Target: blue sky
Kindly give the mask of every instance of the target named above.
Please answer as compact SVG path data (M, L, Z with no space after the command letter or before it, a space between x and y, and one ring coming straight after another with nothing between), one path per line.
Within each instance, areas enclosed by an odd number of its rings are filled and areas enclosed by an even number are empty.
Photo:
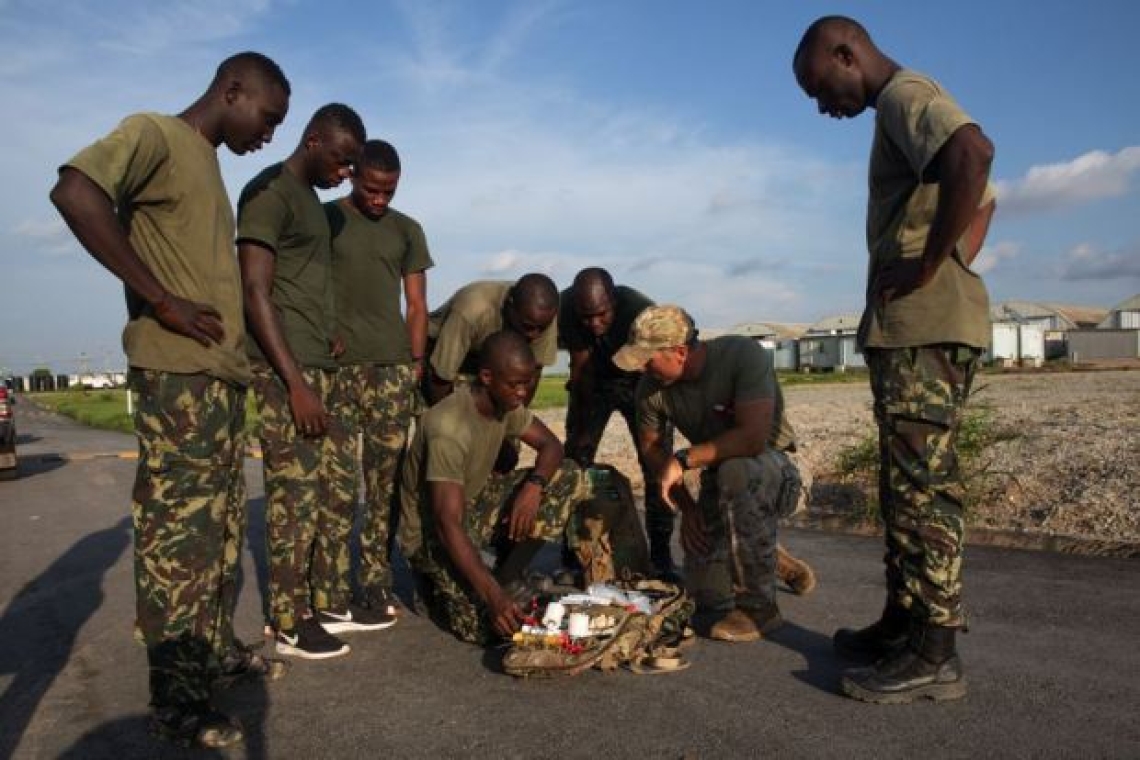
M264 52L279 61L295 87L290 114L271 145L250 157L223 156L231 197L263 166L288 156L312 110L329 101L348 102L362 114L371 136L387 138L400 149L405 171L395 206L423 222L437 266L429 275L429 301L435 306L467 281L545 271L564 286L582 266L600 264L654 299L684 304L704 327L727 327L743 321L807 322L860 309L866 259L863 218L872 117L838 123L819 115L795 85L788 60L805 26L818 15L839 11L862 19L882 48L902 64L937 76L980 123L998 148L993 174L1001 192L997 217L979 263L995 301L1016 298L1108 307L1140 290L1140 92L1133 55L1140 5L1133 2L818 3L711 0L707 3L619 0L310 3L297 0L206 0L199 2L0 0L0 97L6 116L0 123L5 172L0 197L3 321L0 368L23 373L38 365L73 373L83 353L94 368L121 367L122 295L117 281L79 249L46 199L58 165L135 110L177 112L198 96L221 58L246 48Z

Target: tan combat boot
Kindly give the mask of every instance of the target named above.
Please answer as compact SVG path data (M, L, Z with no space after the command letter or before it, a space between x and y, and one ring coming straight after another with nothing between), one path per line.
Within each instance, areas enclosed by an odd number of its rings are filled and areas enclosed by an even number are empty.
M807 563L791 555L782 545L777 544L777 576L795 595L807 595L815 588L817 581L813 570Z
M709 637L716 640L731 642L747 642L756 641L761 638L761 632L750 615L739 609L735 609L725 614L712 624L709 630Z

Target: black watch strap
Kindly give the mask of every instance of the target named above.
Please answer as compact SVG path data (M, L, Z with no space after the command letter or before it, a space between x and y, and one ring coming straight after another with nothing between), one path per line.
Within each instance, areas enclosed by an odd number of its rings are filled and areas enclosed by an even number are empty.
M690 451L687 447L674 452L673 456L681 466L683 470L688 470L692 468L689 462L689 453Z
M545 492L549 485L549 480L544 476L536 472L532 472L525 477L525 482L537 485L545 494Z

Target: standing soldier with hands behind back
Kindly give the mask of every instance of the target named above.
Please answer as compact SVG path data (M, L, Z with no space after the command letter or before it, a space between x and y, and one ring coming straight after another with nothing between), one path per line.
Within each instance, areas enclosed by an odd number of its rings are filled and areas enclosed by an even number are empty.
M995 205L987 179L994 152L991 141L940 85L928 77L900 66L880 51L860 24L844 16L817 19L806 31L792 59L796 80L821 111L835 118L854 117L870 106L877 112L871 157L867 228L870 257L866 306L858 337L870 370L880 444L879 500L886 529L886 605L879 621L861 630L840 629L833 639L838 654L876 665L847 672L841 683L846 695L875 703L907 703L922 698L941 700L963 698L967 687L956 650L955 633L966 624L961 598L963 506L955 443L979 357L989 340L988 298L984 283L970 268L983 243Z
M240 280L234 254L234 217L218 164L217 148L224 143L233 153L246 154L269 142L288 111L290 85L278 66L263 55L246 51L223 61L206 93L177 117L150 113L129 116L111 134L75 155L63 168L50 197L82 245L125 284L129 321L122 337L130 366L130 387L139 396L134 420L140 446L132 509L135 547L136 623L147 648L153 731L171 740L201 747L224 747L242 740L241 727L210 705L211 689L225 664L231 672L270 674L280 671L241 645L233 635L233 615L245 519L244 448L244 402L251 371L246 356Z

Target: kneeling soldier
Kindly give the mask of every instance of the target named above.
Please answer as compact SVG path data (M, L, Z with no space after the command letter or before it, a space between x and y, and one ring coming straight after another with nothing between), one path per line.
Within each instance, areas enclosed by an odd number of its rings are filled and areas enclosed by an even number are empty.
M635 511L616 502L590 502L609 505L608 513L586 514L591 492L588 475L572 461L563 459L562 443L525 405L537 367L533 352L524 337L512 331L501 331L486 338L475 384L456 387L453 393L423 415L406 462L401 487L400 543L406 557L423 582L420 587L433 618L462 640L485 645L519 630L524 610L504 587L509 579L505 568L514 568L517 578L542 541L560 541L565 532L591 580L606 580L590 569L610 568L626 554L644 553L644 537ZM501 474L492 470L503 440L516 437L537 452L534 467ZM497 550L501 563L497 574L483 563L479 549Z

